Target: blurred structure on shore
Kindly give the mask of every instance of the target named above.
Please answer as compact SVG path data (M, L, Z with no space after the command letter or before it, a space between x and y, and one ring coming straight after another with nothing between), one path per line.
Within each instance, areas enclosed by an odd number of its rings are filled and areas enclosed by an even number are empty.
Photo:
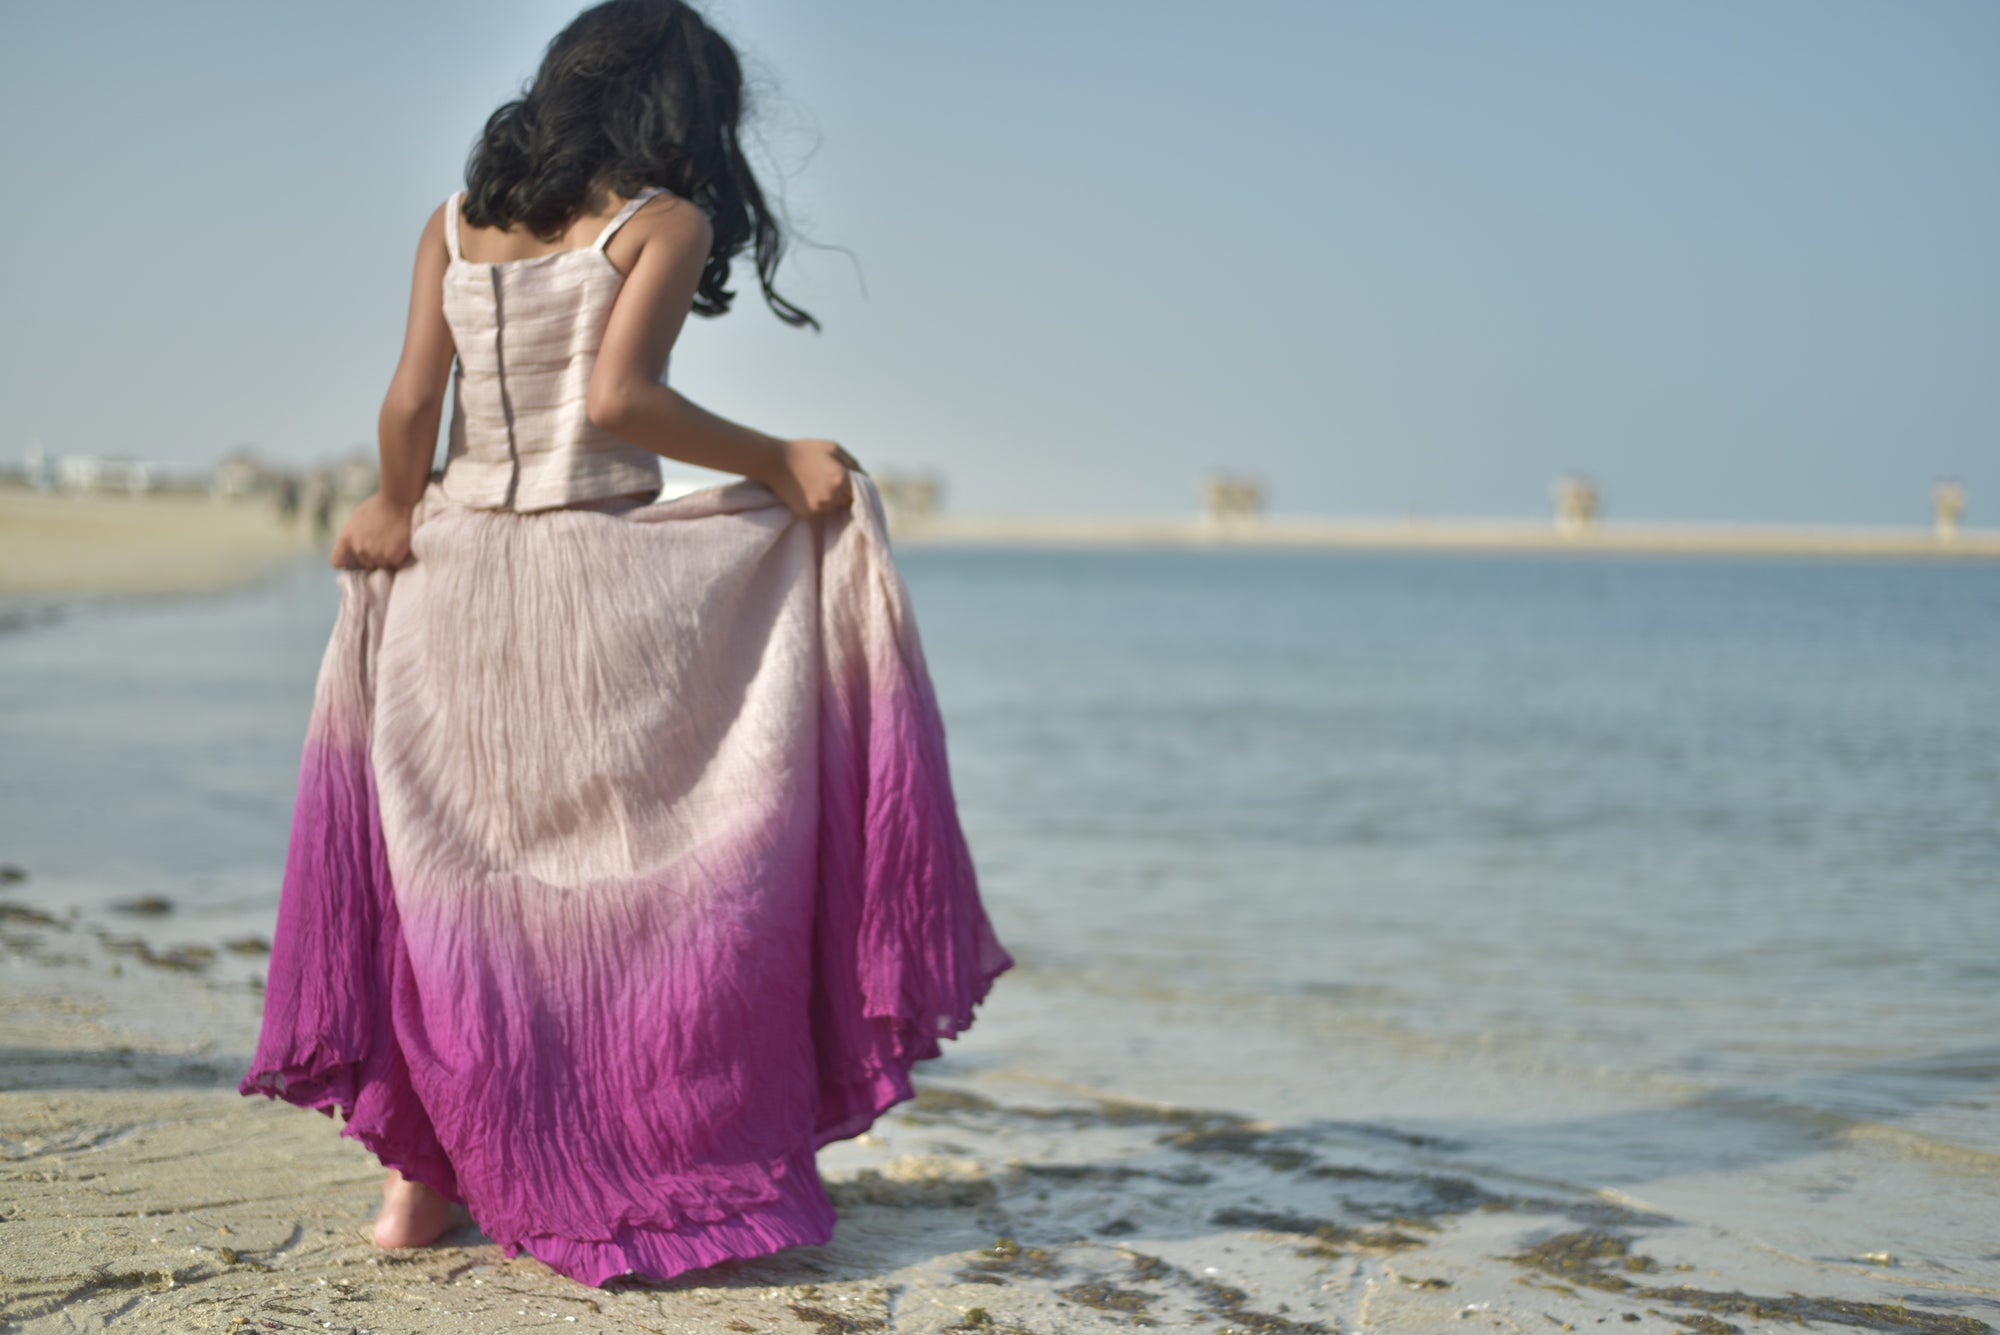
M212 471L209 487L210 493L216 500L230 500L268 493L275 494L281 490L285 482L296 477L295 470L286 469L266 459L251 446L240 446L231 450Z
M1931 522L1926 526L1798 525L1604 521L1602 493L1594 477L1576 472L1555 479L1555 519L1271 516L1265 483L1250 474L1217 471L1203 479L1198 510L1180 515L983 515L944 512L944 481L936 471L887 468L873 473L892 535L923 543L1046 546L1234 546L1799 555L2000 558L2000 532L1963 527L1967 488L1956 478L1939 479L1931 489ZM30 441L18 468L0 465L0 496L40 496L47 502L98 500L114 505L149 499L174 499L265 511L285 533L326 544L353 505L379 485L373 453L360 447L330 462L304 467L273 462L248 445L234 448L212 467L157 463L120 456L50 456L41 441ZM662 500L717 483L715 475L668 476L663 481Z
M1933 489L1935 532L1940 541L1949 542L1957 539L1966 502L1965 489L1957 479L1943 479Z
M1225 536L1257 525L1263 518L1264 496L1262 483L1253 477L1239 474L1213 473L1204 481L1203 492L1202 525L1211 536Z
M1559 530L1568 533L1580 532L1597 523L1601 514L1601 495L1594 480L1583 474L1570 474L1559 478L1555 486L1556 524Z
M1403 518L1273 516L1264 483L1244 474L1216 472L1204 479L1199 511L1183 516L946 514L938 501L943 489L936 474L882 470L875 474L893 537L935 545L1099 547L1175 547L1194 546L1605 553L1683 555L2000 558L2000 531L1961 529L1965 488L1951 479L1933 489L1934 524L1890 526L1605 521L1600 485L1588 474L1572 473L1555 479L1553 523L1549 518L1411 517Z
M924 528L935 518L940 508L942 493L942 482L934 472L903 472L894 470L872 475L883 503L886 519L892 531L909 531Z
M122 455L64 454L51 458L42 441L29 441L19 470L0 469L0 487L13 486L75 499L115 497L205 498L219 504L269 504L284 523L307 519L321 538L329 537L334 517L377 489L379 475L372 453L360 447L332 463L303 467L273 461L249 445L232 447L214 466L150 461Z
M41 441L30 442L19 468L0 467L0 596L47 597L207 592L247 582L316 548L323 552L349 507L376 489L377 471L370 453L360 450L326 464L302 467L274 462L247 445L231 449L214 466L161 463L120 456L62 455L52 459Z
M378 484L378 469L371 454L359 448L333 463L307 468L290 467L267 460L250 447L239 447L226 456L213 472L209 491L219 500L268 495L287 518L304 512L312 516L319 507L331 508L349 506L373 492Z

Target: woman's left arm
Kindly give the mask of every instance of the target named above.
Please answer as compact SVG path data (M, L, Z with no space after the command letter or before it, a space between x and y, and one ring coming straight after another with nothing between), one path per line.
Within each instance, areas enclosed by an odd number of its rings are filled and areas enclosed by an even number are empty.
M444 229L444 207L435 210L423 229L415 263L405 340L400 359L379 414L380 489L357 506L334 545L332 565L351 568L397 568L408 561L412 512L423 494L430 477L455 346L443 313L442 282L448 259Z

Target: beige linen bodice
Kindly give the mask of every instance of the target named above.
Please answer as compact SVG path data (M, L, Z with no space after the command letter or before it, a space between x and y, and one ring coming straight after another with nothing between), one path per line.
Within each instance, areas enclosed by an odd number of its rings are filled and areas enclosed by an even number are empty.
M612 218L592 245L509 261L471 262L460 254L459 223L464 190L452 194L445 211L449 259L443 282L443 310L457 349L447 461L437 484L447 499L472 508L536 511L625 495L657 493L662 483L659 457L591 423L585 411L586 393L613 300L625 278L604 253L607 242L646 200L662 192L656 188L638 193Z

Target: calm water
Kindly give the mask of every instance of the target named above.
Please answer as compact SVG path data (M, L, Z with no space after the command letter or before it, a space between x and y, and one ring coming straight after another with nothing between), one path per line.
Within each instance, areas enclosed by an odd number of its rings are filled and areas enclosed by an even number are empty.
M1570 1063L1745 1083L1917 1061L1839 1092L1871 1113L1914 1112L1951 1141L2000 1154L2000 1121L1989 1102L1954 1103L1920 1063L1942 1060L1991 1094L2000 1058L2000 568L1915 565L1234 553L1011 554L925 552L905 563L949 716L957 772L996 891L1043 953L1079 969L1174 975L1208 989L1364 998L1368 1012L1419 1033L1529 1045Z
M1485 1092L1530 1079L1555 1109L1622 1090L1707 1117L1676 1129L1620 1116L1539 1122L1541 1138L1489 1136L1488 1156L1570 1179L1661 1183L1718 1174L1771 1213L1868 1220L1976 1264L2000 1247L2000 573L1993 565L1226 552L1005 552L907 549L901 558L945 711L959 797L996 921L1025 966L993 1000L989 1061L1052 1062L1075 997L1129 1042L1094 1038L1085 1075L1110 1088L1142 1085L1160 1062L1188 1061L1253 1103L1264 1078L1275 1116L1354 1108L1361 1050L1381 1083L1372 1110L1474 1128ZM300 738L337 594L325 570L305 567L265 589L221 599L80 609L0 638L0 859L30 868L35 902L96 912L109 898L155 890L189 905L178 926L270 927ZM1602 1168L1718 1135L1740 1150L1617 1173ZM1869 1135L1899 1147L1891 1167L1837 1158ZM1868 1240L1834 1222L1819 1245L1853 1248ZM1839 1161L1806 1184L1795 1164L1828 1153ZM1257 1071L1261 1057L1290 1064L1281 1082ZM1462 1076L1465 1107L1435 1093Z

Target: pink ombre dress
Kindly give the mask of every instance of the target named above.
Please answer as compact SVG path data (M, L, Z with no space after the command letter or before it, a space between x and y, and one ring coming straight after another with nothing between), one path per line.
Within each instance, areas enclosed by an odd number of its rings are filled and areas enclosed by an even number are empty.
M989 926L954 806L940 716L873 482L857 474L852 511L798 520L762 484L739 480L657 504L658 461L587 422L584 389L621 276L603 246L649 193L632 200L591 247L498 264L466 262L458 249L459 195L449 201L444 305L458 354L448 462L417 508L411 564L396 572L341 572L342 604L320 674L305 746L258 1051L240 1089L327 1111L385 1163L459 1201L494 1241L592 1285L626 1274L655 1277L831 1238L836 1216L814 1167L817 1147L858 1133L911 1092L910 1068L964 1028L1010 958Z

